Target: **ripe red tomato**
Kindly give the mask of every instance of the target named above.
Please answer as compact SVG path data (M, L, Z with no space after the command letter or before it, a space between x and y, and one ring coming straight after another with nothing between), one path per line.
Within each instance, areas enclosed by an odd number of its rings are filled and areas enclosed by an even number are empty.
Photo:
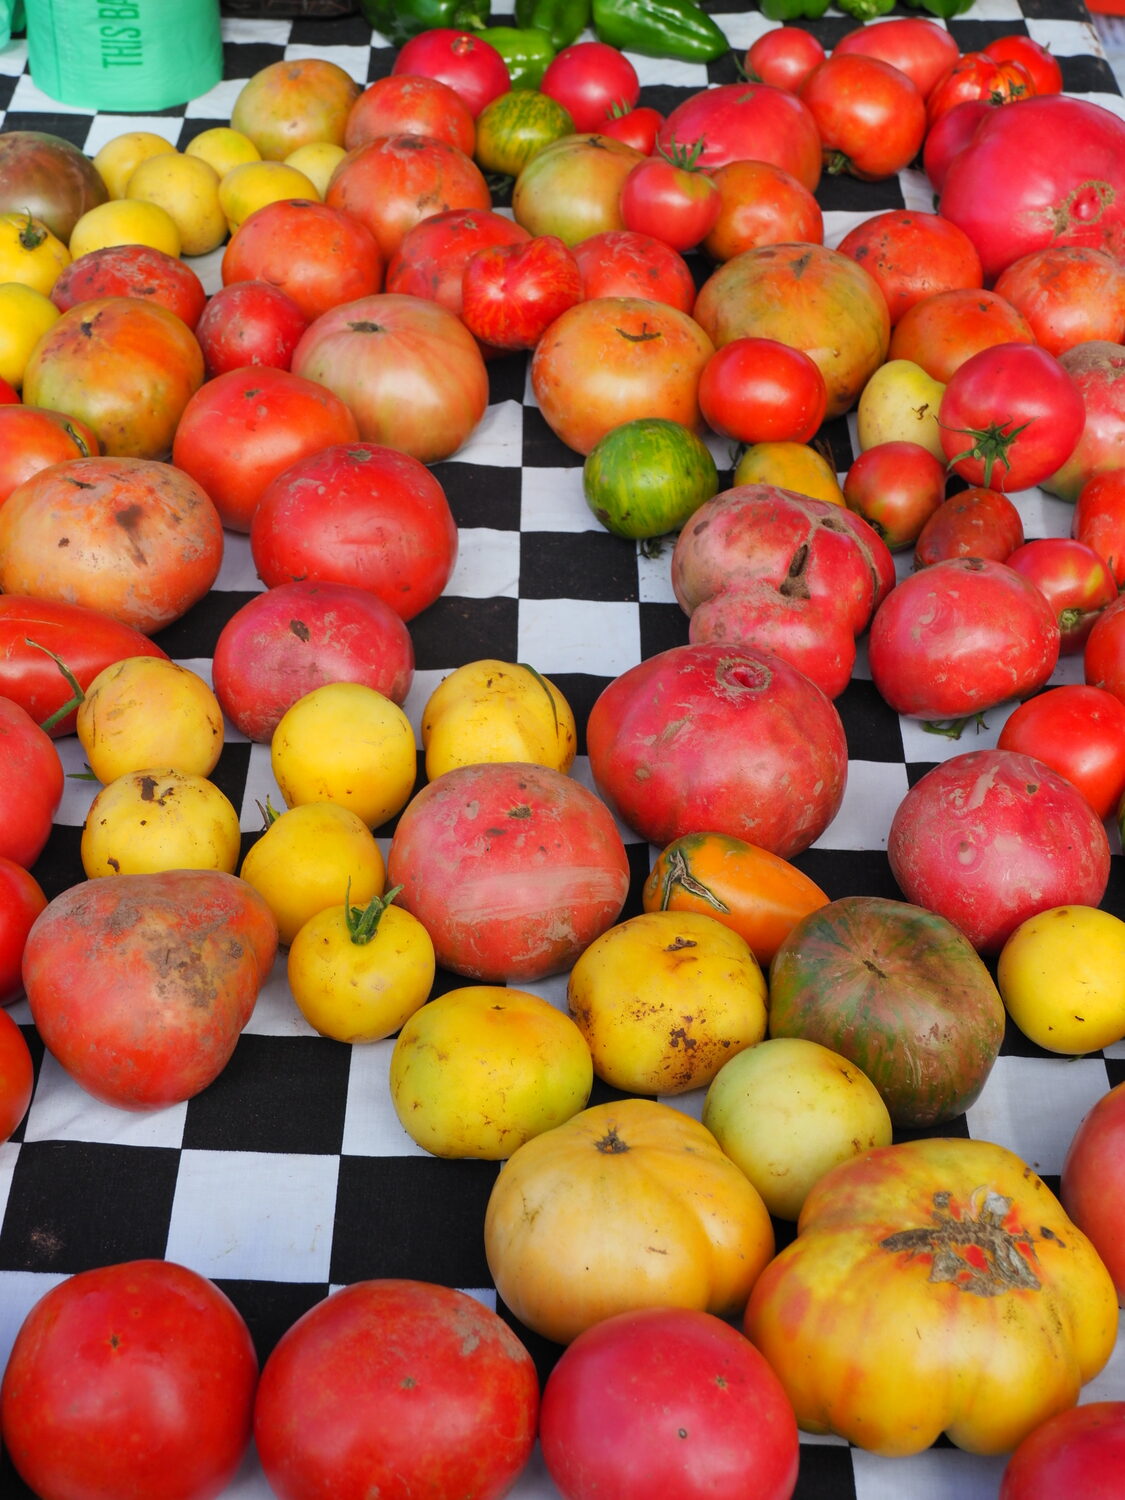
M1064 1207L1077 1226L1089 1237L1108 1268L1117 1290L1119 1303L1125 1307L1125 1093L1123 1082L1099 1097L1080 1122L1070 1142L1061 1172L1060 1197Z
M638 104L640 93L639 77L633 64L619 49L597 40L576 41L560 51L547 67L540 82L540 91L559 102L570 114L576 132L600 131L616 104L631 108Z
M696 295L696 285L690 268L682 256L661 240L624 230L613 230L592 235L572 246L582 279L583 297L587 299L614 296L640 297L666 303L690 315Z
M51 289L50 299L62 312L79 303L109 296L126 296L145 299L164 306L181 318L193 330L208 298L203 283L194 269L183 260L152 247L136 244L105 246L78 257L65 267Z
M1034 96L1036 90L1032 75L1022 62L1011 60L998 60L984 51L972 51L963 54L934 85L926 101L927 123L929 129L948 110L967 100L984 99L995 105L1002 105Z
M957 368L970 356L992 345L1015 342L1034 343L1034 334L1021 313L995 292L983 289L965 288L933 293L906 310L892 329L888 359L907 359L919 365L934 379L947 383Z
M1072 536L1092 547L1106 560L1113 572L1118 588L1125 586L1125 470L1117 469L1097 474L1086 480L1077 494L1072 522Z
M491 210L454 209L427 216L408 231L388 264L384 285L386 293L402 293L434 300L451 312L460 315L462 304L462 280L464 268L473 252L489 246L523 243L531 237L529 231L509 218Z
M476 137L474 114L461 94L439 78L397 70L390 75L371 82L355 100L346 119L343 144L347 151L381 136L409 133L431 136L447 141L469 155L473 154Z
M874 181L893 175L913 161L922 146L926 130L926 103L912 79L892 64L861 53L834 52L808 74L797 94L812 114L821 137L825 167L832 175L844 172L861 180Z
M697 246L713 228L721 209L720 193L710 175L695 167L697 147L687 151L673 146L667 153L650 157L636 165L623 181L620 198L621 214L626 230L649 235L682 252Z
M715 351L702 368L699 385L699 404L705 420L716 433L747 444L769 441L810 442L824 421L827 404L827 386L819 367L804 351L768 338L746 337L735 339Z
M1024 701L1008 716L998 737L997 746L1035 756L1074 784L1104 821L1114 813L1125 790L1125 703L1106 690L1092 685L1068 684L1050 688Z
M657 135L665 117L652 106L622 106L621 101L615 101L606 117L597 127L599 133L611 137L631 146L647 157L654 153Z
M1060 653L1066 655L1081 651L1097 617L1118 595L1117 584L1109 564L1090 546L1073 538L1049 537L1027 541L1008 556L1006 562L1037 586L1055 610L1060 624Z
M669 149L676 143L689 149L702 139L705 143L698 159L699 165L713 169L733 161L748 160L767 162L786 170L813 193L817 189L822 171L822 144L816 122L798 94L763 83L730 83L706 88L686 98L669 113L658 136L658 146Z
M381 290L385 261L372 231L355 217L326 203L287 199L266 204L248 216L239 226L225 248L220 268L224 286L243 281L264 280L290 294L309 322L331 307Z
M865 519L878 533L893 552L915 545L926 524L945 501L946 469L924 446L906 441L891 441L875 445L861 453L851 465L845 477L843 491L847 506Z
M856 260L876 279L885 295L893 324L897 323L911 306L942 291L981 288L984 275L976 248L963 230L937 214L895 208L861 220L838 244L838 250Z
M861 25L848 32L833 45L834 53L859 53L877 58L898 68L912 79L922 96L926 98L936 83L961 55L958 44L948 29L925 17L908 16L882 21L877 25Z
M1079 1495L1084 1500L1117 1500L1125 1488L1125 1401L1091 1401L1058 1413L1026 1436L1009 1459L1001 1480L998 1500L1042 1500L1049 1496Z
M1000 492L982 487L970 487L944 501L925 524L916 542L914 564L917 569L948 558L981 557L1001 562L1025 540L1022 519L1014 503Z
M738 1330L711 1314L683 1308L653 1307L611 1316L587 1329L566 1348L545 1383L540 1416L540 1436L545 1466L564 1500L590 1500L611 1494L617 1500L697 1500L720 1494L766 1500L789 1500L797 1481L799 1446L795 1417L780 1382L758 1350Z
M53 816L59 805L64 787L63 769L53 741L18 703L0 696L0 856L28 869L38 858L50 835Z
M58 1496L130 1495L137 1500L195 1500L220 1494L237 1472L249 1443L258 1364L248 1327L232 1303L211 1281L180 1265L162 1260L137 1260L80 1272L53 1286L32 1308L18 1331L0 1389L0 1417L5 1445L16 1469L36 1494Z
M1119 595L1118 599L1104 610L1095 622L1086 641L1083 654L1084 677L1087 684L1103 687L1125 702L1125 595Z
M375 1494L472 1496L479 1500L500 1500L531 1458L538 1406L538 1381L532 1357L499 1315L465 1293L413 1280L381 1279L351 1283L315 1305L284 1333L262 1369L254 1414L254 1432L263 1469L274 1493L286 1500L309 1500L329 1493L337 1500L365 1500Z
M290 294L267 280L235 281L216 290L196 325L196 334L203 352L208 379L259 364L288 371L294 350L310 320Z
M492 99L509 90L511 85L507 67L498 50L478 34L449 27L432 27L411 38L398 49L392 68L392 73L424 76L438 79L460 95L475 118Z
M773 244L794 243L822 244L824 235L823 211L812 191L788 171L771 163L754 160L736 160L714 169L713 179L719 191L722 206L715 224L701 246L712 260L722 262L745 250Z
M802 27L782 25L765 32L751 44L744 58L744 71L749 79L796 92L807 75L826 55L824 46L812 33Z
M30 1104L34 1089L34 1064L27 1042L21 1029L6 1011L0 1010L0 1143L8 1140L22 1121ZM6 933L0 940L0 944L7 945Z
M922 153L923 168L937 194L941 194L950 164L957 154L969 143L983 119L997 107L990 100L978 98L964 101L945 111L927 130Z
M1037 340L1050 353L1058 355L1077 344L1097 340L1121 343L1125 335L1125 269L1106 252L1085 245L1047 246L1024 255L1003 270L994 283L994 291L1008 300L1025 317Z
M0 855L0 1005L7 1005L22 993L21 960L28 933L34 920L47 904L47 898L38 882L25 867L9 858ZM3 1134L3 1110L0 1108L0 1139L7 1139L18 1120ZM10 1091L0 1084L0 1100ZM0 1062L0 1080L5 1071Z
M1057 60L1047 48L1025 33L1015 33L996 38L984 46L984 53L998 61L1017 61L1025 67L1030 75L1037 95L1062 93L1063 81L1061 68Z
M22 404L0 404L0 505L21 482L51 464L101 452L97 437L87 425L64 412Z
M541 234L518 244L489 246L473 253L465 264L462 280L462 318L472 335L492 348L506 350L531 349L554 320L583 297L581 273L575 257L559 237Z
M958 367L946 384L938 412L941 442L950 468L969 483L1009 491L1033 487L1054 474L1071 455L1086 423L1086 409L1078 386L1056 358L1035 344L1008 343L981 350Z

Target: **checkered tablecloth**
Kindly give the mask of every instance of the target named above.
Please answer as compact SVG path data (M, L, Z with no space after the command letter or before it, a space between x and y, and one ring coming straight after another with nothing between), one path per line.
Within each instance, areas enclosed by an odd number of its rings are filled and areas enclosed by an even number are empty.
M321 1039L299 1018L279 964L224 1074L188 1104L142 1116L94 1104L41 1049L24 1002L12 1008L35 1050L39 1079L27 1120L0 1156L0 1361L26 1311L56 1281L92 1265L152 1255L177 1260L214 1279L243 1311L263 1359L286 1327L334 1287L364 1278L403 1275L457 1286L496 1306L483 1250L482 1219L496 1164L440 1161L415 1148L394 1117L385 1083L391 1042L353 1048ZM522 355L491 364L491 404L480 427L457 457L436 467L461 529L460 558L444 597L410 624L418 665L407 708L415 724L429 692L450 668L484 656L530 663L559 683L582 723L600 689L639 659L687 640L687 625L669 587L669 545L652 555L602 531L583 502L580 458L555 438L535 408ZM0 51L0 121L5 129L46 128L92 153L122 130L152 129L180 147L205 128L225 123L244 80L280 57L331 57L363 84L390 71L393 54L359 17L328 21L224 20L225 81L185 107L153 116L88 114L59 105L35 88L21 38ZM898 895L884 854L888 826L905 789L936 761L971 747L939 738L891 714L871 686L862 655L855 677L839 702L852 756L844 807L816 846L796 861L831 894ZM1109 1086L1125 1079L1125 1045L1075 1060L1049 1056L1010 1031L980 1102L947 1130L1004 1143L1055 1185L1067 1145L1082 1115ZM975 1459L943 1443L910 1461L880 1460L835 1440L803 1440L799 1500L995 1500L1004 1460ZM1125 113L1097 34L1077 0L978 0L969 16L948 23L963 51L1022 28L1060 59L1067 91ZM174 658L206 675L219 629L259 587L245 537L230 535L215 591L157 639ZM769 24L757 11L713 4L735 51L709 68L634 57L648 101L665 111L705 83L735 80L735 60ZM819 191L827 243L835 244L860 218L892 206L934 207L924 176L908 171L881 184L826 177ZM267 750L230 731L215 778L240 809L245 846L260 830L257 802L274 792ZM50 896L82 878L78 835L96 786L71 778L48 849L35 870ZM1069 508L1034 490L1018 496L1028 537L1068 532ZM1083 1397L1125 1399L1125 1342ZM852 422L840 418L822 432L842 474L856 452ZM556 1494L537 1457L513 1493L520 1500L546 1500ZM264 1500L270 1492L251 1453L229 1497ZM625 830L636 879L626 914L635 912L652 851ZM1117 837L1107 906L1125 917L1125 869ZM855 23L834 10L813 27L828 47ZM992 711L970 746L992 746L1006 715ZM545 1376L559 1351L521 1329ZM218 253L195 263L210 291L219 286ZM59 743L68 772L84 769L74 738ZM565 978L529 987L565 1005ZM1067 658L1055 681L1081 681L1081 662ZM712 450L724 475L732 468L729 444L715 440ZM3 1494L26 1494L10 1471L0 1471ZM698 1114L702 1097L669 1101ZM582 753L574 775L590 781ZM437 990L463 982L446 974Z

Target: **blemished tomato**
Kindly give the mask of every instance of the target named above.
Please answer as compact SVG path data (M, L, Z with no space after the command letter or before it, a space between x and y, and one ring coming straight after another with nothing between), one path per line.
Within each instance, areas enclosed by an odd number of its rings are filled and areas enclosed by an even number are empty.
M945 500L946 467L920 444L899 441L874 445L861 453L850 466L843 483L843 493L847 507L860 515L877 531L891 551L901 551L915 544L924 526Z
M697 246L713 228L721 209L721 197L710 175L697 169L695 151L674 147L666 152L650 157L636 165L622 184L620 200L622 218L626 229L650 235L680 252Z
M892 176L913 161L922 146L926 130L926 103L912 79L898 68L878 58L859 53L834 52L812 70L801 85L797 96L811 112L821 137L825 168L831 174L846 173L867 182Z
M249 1444L259 1364L249 1330L233 1304L217 1286L198 1273L173 1262L153 1259L111 1264L69 1276L39 1298L19 1328L0 1390L0 1418L6 1450L20 1475L39 1495L131 1494L141 1500L185 1500L220 1494L236 1473Z
M50 291L51 300L63 312L80 302L120 295L142 298L161 304L179 316L188 327L194 329L207 299L203 283L195 270L182 259L145 245L130 244L106 246L78 257L66 267Z
M0 1144L8 1140L22 1121L30 1104L34 1089L34 1064L24 1033L7 1011L0 1010Z
M895 209L865 218L843 237L836 248L858 261L878 282L888 303L892 324L896 324L912 305L945 290L980 288L983 276L979 255L967 234L938 214Z
M743 64L747 78L796 92L807 74L826 57L825 47L812 33L802 27L782 25L770 29L752 43L746 53Z
M96 436L88 426L63 412L17 403L0 404L0 504L24 480L53 463L99 453L100 447Z
M1120 595L1116 601L1103 610L1094 624L1087 639L1083 653L1084 678L1087 683L1105 688L1125 702L1125 595Z
M1024 540L1023 522L1019 510L1009 498L998 491L979 487L970 487L943 502L925 524L916 542L914 560L915 567L924 567L947 558L962 557L981 557L1003 562Z
M804 351L770 338L743 337L732 340L709 357L699 376L699 405L706 422L717 433L747 444L782 441L807 443L815 436L824 420L827 404L827 388L819 366Z
M1016 61L1022 64L1031 76L1036 94L1041 95L1063 92L1062 70L1057 60L1048 48L1025 33L1015 33L996 38L982 48L988 56L998 61Z
M565 1350L545 1383L540 1414L540 1435L546 1469L565 1500L590 1500L607 1494L623 1500L697 1500L716 1494L755 1496L755 1500L789 1500L796 1483L800 1448L794 1415L778 1379L750 1341L715 1315L689 1308L651 1307L612 1315L584 1331Z
M478 34L449 27L433 27L411 38L398 49L391 72L436 78L456 91L462 98L475 118L492 99L511 88L510 79L505 62L497 50Z
M665 117L652 106L622 106L621 101L614 101L607 115L597 126L599 133L609 136L631 146L647 157L654 153L657 135Z
M834 53L858 53L878 58L910 76L924 99L938 80L959 57L959 47L948 29L927 17L907 16L882 21L877 25L864 24L848 32L832 45Z
M264 365L288 371L297 344L310 321L290 294L265 279L234 282L217 290L211 297L196 326L196 334L203 352L208 379L250 366Z
M998 1500L1036 1500L1053 1495L1081 1495L1084 1500L1116 1500L1125 1485L1125 1401L1090 1401L1057 1413L1031 1432L1015 1449L1002 1475Z
M1071 538L1049 537L1027 541L1008 556L1007 563L1035 583L1058 614L1060 626L1061 654L1068 655L1080 652L1098 615L1118 597L1117 584L1109 564L1090 545Z
M666 303L689 315L695 302L696 288L691 270L683 256L662 241L622 229L592 235L572 247L582 278L583 297L588 298L615 296L641 297Z
M689 149L702 139L705 143L698 160L700 166L712 169L737 160L764 161L783 168L814 193L822 172L822 142L811 112L795 93L763 83L733 83L713 86L692 94L669 113L658 135L658 146L669 150L676 143Z
M235 231L222 255L221 275L224 286L248 280L264 280L290 294L309 322L330 307L381 291L385 259L370 228L341 209L303 199L283 199L264 205L246 218Z
M519 243L486 247L471 254L462 274L462 320L480 343L502 350L532 349L554 319L583 299L582 277L576 258L558 236L541 235Z
M583 40L573 43L559 52L547 67L540 82L540 90L563 105L571 116L576 132L599 131L616 103L631 107L639 102L640 84L635 67L626 55L618 49L600 41Z
M380 136L410 132L444 139L471 156L474 149L476 132L473 112L460 93L438 78L401 70L369 83L353 104L346 119L343 146L347 151Z
M941 115L958 104L967 100L984 99L995 105L1004 105L1033 96L1037 91L1030 71L1021 62L1014 60L999 60L983 51L965 52L934 85L926 100L927 128L931 128Z
M1104 821L1114 813L1125 790L1125 703L1105 689L1087 684L1064 684L1037 694L1015 708L1004 723L997 741L997 747L1032 755L1072 782Z
M1104 251L1092 247L1075 245L1056 245L1029 252L1006 267L995 280L994 291L1008 300L1025 317L1037 340L1050 353L1058 355L1077 344L1099 339L1120 343L1125 335L1125 269Z
M902 314L892 330L888 360L906 359L918 365L935 379L947 384L955 370L972 355L996 344L1018 342L1035 343L1034 333L1022 313L993 291L980 288L960 288L935 293L916 303Z
M1125 470L1118 469L1089 477L1078 492L1072 522L1072 536L1094 548L1110 565L1119 589L1125 584Z
M24 866L5 856L0 856L0 1006L7 1005L22 993L21 963L23 950L32 924L47 903L47 898L37 880ZM0 1138L7 1139L0 1123ZM6 1091L0 1088L0 1097Z

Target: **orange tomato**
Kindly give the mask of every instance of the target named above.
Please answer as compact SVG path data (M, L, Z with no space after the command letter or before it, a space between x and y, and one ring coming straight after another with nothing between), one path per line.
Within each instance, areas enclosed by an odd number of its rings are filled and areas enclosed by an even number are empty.
M644 885L642 899L645 912L664 910L693 911L710 915L742 935L764 969L780 944L801 918L829 902L827 894L799 869L773 852L730 835L714 832L698 832L676 838L659 854Z

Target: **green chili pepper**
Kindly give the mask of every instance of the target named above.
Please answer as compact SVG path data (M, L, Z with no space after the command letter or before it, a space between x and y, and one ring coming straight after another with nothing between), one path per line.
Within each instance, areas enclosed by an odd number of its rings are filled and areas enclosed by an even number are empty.
M361 11L370 25L397 47L428 29L449 28L470 31L479 30L488 22L492 0L360 0Z
M865 22L888 13L893 9L895 0L835 0L837 7L861 22Z
M547 32L557 53L574 42L590 23L591 13L591 0L515 0L515 21L518 28L532 27Z
M594 31L600 40L620 49L648 56L700 62L712 61L730 49L729 40L715 21L692 0L592 0L592 16Z
M770 20L783 23L801 19L818 19L824 16L829 6L830 0L759 0L759 8L763 16Z
M547 32L534 28L519 28L507 26L488 27L482 34L482 39L494 46L500 53L505 62L513 89L537 89L547 67L555 56L555 49Z

